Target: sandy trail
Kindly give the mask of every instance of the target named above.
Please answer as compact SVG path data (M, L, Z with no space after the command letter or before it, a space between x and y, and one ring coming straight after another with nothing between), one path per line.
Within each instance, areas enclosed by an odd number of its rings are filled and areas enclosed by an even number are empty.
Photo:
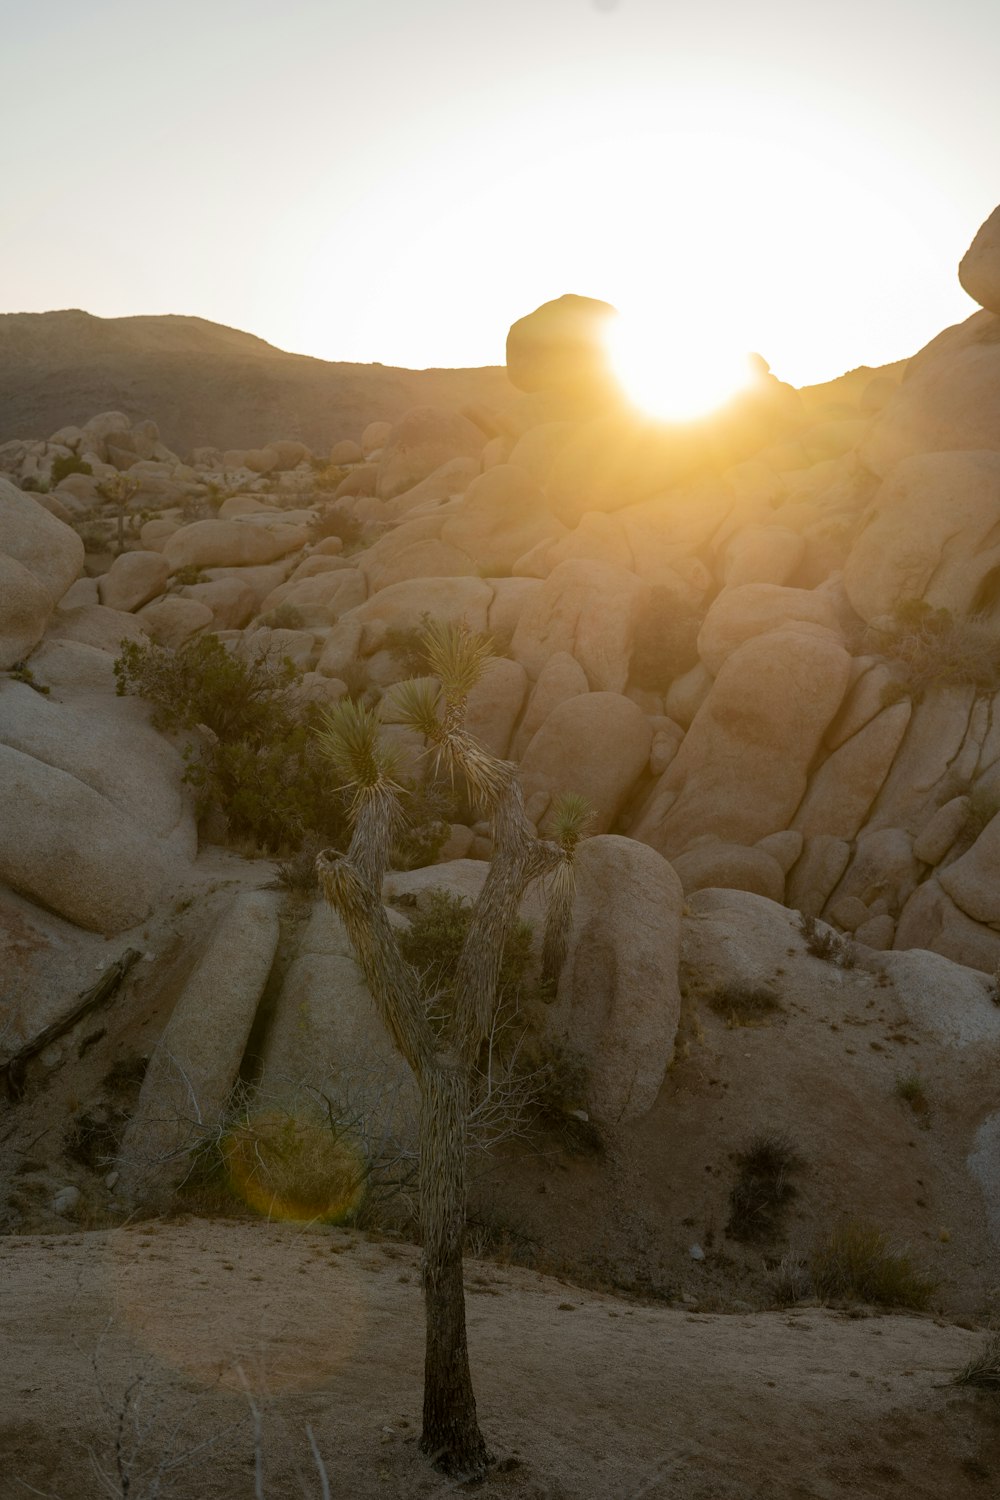
M269 1500L321 1493L305 1430L309 1423L327 1467L333 1497L435 1497L454 1492L417 1453L423 1333L416 1249L342 1231L189 1220L108 1232L0 1239L0 1451L0 1495L86 1500L104 1493L92 1462L112 1468L122 1393L137 1378L123 1431L136 1500L144 1494L141 1476L210 1437L212 1446L169 1474L160 1494L200 1500L253 1497L255 1442L246 1385L260 1414L265 1493ZM1000 1399L944 1385L983 1337L924 1317L858 1317L816 1308L752 1315L697 1314L621 1301L522 1270L469 1261L467 1268L470 1345L483 1429L499 1457L520 1461L490 1478L478 1493L546 1500L728 1499L884 1496L935 1497L996 1494L1000 1485ZM136 1410L145 1432L132 1462Z

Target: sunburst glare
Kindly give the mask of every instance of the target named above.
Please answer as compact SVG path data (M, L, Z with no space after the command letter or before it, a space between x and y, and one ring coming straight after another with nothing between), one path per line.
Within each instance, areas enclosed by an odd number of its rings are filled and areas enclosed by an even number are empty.
M611 367L628 399L647 414L667 422L685 422L710 414L725 404L751 383L753 371L749 355L713 338L705 328L686 328L682 321L668 318L641 321L623 314L608 322L606 338Z

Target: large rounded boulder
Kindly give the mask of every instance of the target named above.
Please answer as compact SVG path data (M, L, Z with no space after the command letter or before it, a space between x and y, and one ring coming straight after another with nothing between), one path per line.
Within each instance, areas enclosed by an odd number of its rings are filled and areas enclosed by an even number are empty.
M40 641L56 605L83 570L84 546L78 534L8 480L0 477L0 669L7 669L25 656Z
M408 491L450 460L456 458L479 459L487 437L476 425L461 415L429 406L419 406L411 409L391 428L382 446L376 483L377 498L389 500Z
M985 309L995 314L1000 314L1000 208L998 206L981 226L959 266L959 280L964 290Z
M546 1031L584 1063L588 1079L587 1102L599 1119L618 1122L642 1116L654 1105L673 1054L680 1011L678 974L683 894L678 876L660 854L629 839L606 835L587 839L579 848L576 877L577 890L567 956L560 977L557 998L546 1017Z
M967 614L983 607L1000 563L1000 451L920 453L899 462L877 492L869 517L846 560L843 583L852 608L869 624L895 611L903 601L921 600L930 606Z
M609 321L617 315L614 307L604 301L572 294L545 303L513 324L509 330L506 347L507 374L512 384L524 392L558 391L573 395L599 392L610 384L606 335Z

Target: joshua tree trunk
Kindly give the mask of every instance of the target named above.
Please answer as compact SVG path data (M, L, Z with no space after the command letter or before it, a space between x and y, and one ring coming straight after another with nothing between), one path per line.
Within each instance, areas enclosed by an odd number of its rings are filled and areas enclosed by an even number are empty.
M515 767L490 755L460 727L465 698L488 653L488 645L450 627L427 627L428 665L444 684L445 711L442 717L436 690L405 685L398 701L412 726L422 732L451 772L462 774L477 801L493 816L494 853L481 896L475 906L458 967L454 1013L442 1029L431 1025L422 997L419 976L404 960L382 903L381 887L400 816L400 791L390 751L380 739L376 714L345 699L327 717L324 748L354 794L352 844L345 855L324 851L316 866L327 899L341 916L373 999L394 1045L413 1071L420 1089L420 1208L426 1327L425 1381L421 1448L446 1472L468 1478L482 1474L491 1460L478 1424L467 1349L462 1258L466 1204L466 1133L473 1076L496 1012L500 958L528 884L542 875L568 868L576 835L553 842L538 839L525 814ZM578 810L566 826L581 823Z
M472 1474L482 1472L491 1459L478 1425L467 1347L462 1252L465 1212L465 1134L468 1105L468 1083L463 1069L455 1065L434 1063L421 1079L420 1144L421 1148L420 1199L423 1246L422 1273L426 1315L426 1344L422 1434L419 1446L447 1473Z

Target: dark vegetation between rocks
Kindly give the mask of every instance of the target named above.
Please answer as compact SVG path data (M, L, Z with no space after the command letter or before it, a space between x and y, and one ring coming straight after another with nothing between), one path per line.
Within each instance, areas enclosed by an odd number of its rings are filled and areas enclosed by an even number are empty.
M925 1310L937 1288L936 1280L917 1266L908 1252L893 1250L888 1235L873 1225L855 1220L833 1228L814 1248L809 1267L816 1294L824 1300L860 1301L882 1306Z
M769 1018L783 1012L784 1008L774 991L767 986L730 982L715 990L708 998L708 1004L715 1013L725 1019L730 1028L758 1026L766 1023Z
M856 962L856 954L852 943L822 923L814 916L800 914L799 925L805 941L807 952L812 956L848 969L853 968Z
M745 1242L774 1240L782 1230L785 1211L798 1192L790 1177L804 1165L788 1134L777 1130L768 1130L755 1135L744 1151L735 1156L739 1171L729 1199L730 1214L725 1233L734 1239Z
M229 840L251 845L252 851L285 856L279 879L288 888L305 892L314 889L313 861L320 847L342 844L346 838L346 803L321 752L318 735L323 725L323 710L299 695L300 673L289 660L263 648L242 656L228 649L214 636L206 634L173 649L152 643L124 642L115 669L119 695L138 694L152 705L155 726L185 738L186 779L197 792L199 817L223 816ZM427 776L405 782L410 795L394 851L396 868L416 868L432 862L448 837L457 806L449 788Z
M868 626L860 643L861 649L885 656L898 676L882 695L886 704L910 696L918 700L935 688L951 685L974 687L978 693L995 693L1000 687L1000 631L995 620L982 612L958 616L948 609L932 607L920 599L903 600L896 608L892 620L883 626Z
M295 852L310 833L330 843L344 838L345 810L343 798L335 792L315 734L322 720L315 705L301 703L294 690L299 675L291 662L261 649L243 658L228 650L215 636L201 636L174 650L160 645L125 642L114 666L119 694L136 693L152 703L154 726L185 736L186 780L196 789L200 814L222 813L231 838L247 840L266 853Z

